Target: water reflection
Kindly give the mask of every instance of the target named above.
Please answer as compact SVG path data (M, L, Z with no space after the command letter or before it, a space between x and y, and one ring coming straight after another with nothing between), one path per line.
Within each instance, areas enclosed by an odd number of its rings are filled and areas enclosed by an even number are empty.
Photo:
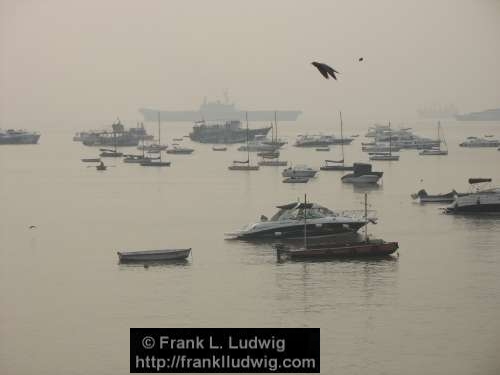
M120 270L133 270L153 268L168 268L183 267L187 267L191 265L191 261L184 259L177 260L155 261L126 262L120 261L118 263Z

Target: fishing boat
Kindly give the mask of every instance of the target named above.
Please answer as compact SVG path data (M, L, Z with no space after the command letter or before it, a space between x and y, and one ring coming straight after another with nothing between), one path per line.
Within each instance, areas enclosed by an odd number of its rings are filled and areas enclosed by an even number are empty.
M354 163L353 168L353 173L347 174L341 177L341 181L345 183L355 183L364 184L377 183L379 179L383 176L383 172L372 172L372 164L362 163Z
M97 162L97 163L101 162L101 159L99 158L84 158L80 160L83 162L90 162L92 163Z
M419 203L452 203L459 194L454 190L450 192L445 194L429 195L425 189L421 189L416 193L411 195L412 199L421 201Z
M259 170L259 165L251 165L250 162L250 152L248 146L248 115L246 115L246 124L247 134L246 138L247 150L247 160L245 161L233 161L233 165L229 166L228 169L231 170L244 171L248 171Z
M353 170L353 166L345 165L344 162L344 144L345 143L341 142L341 153L342 159L338 160L325 160L325 164L319 168L321 169L319 170L330 171L340 171ZM342 115L341 111L339 111L340 121L340 129L341 139L343 139L343 126Z
M160 250L138 251L117 252L118 257L120 262L141 262L148 261L152 262L157 261L167 261L184 260L190 255L192 248L186 248L184 249L168 249Z
M141 140L142 141L142 145L141 150L142 148L142 154L140 155L133 154L125 155L124 156L123 162L128 163L134 164L138 164L152 161L158 159L158 157L155 157L147 156L146 157L144 144L145 140L143 137Z
M168 161L162 161L161 152L160 150L158 158L151 158L147 160L140 162L140 166L151 167L168 167L172 164ZM159 112L158 114L158 143L160 146L161 142L161 117Z
M286 183L306 183L308 182L310 178L308 177L292 177L294 176L286 178L281 182Z
M435 146L429 149L425 149L419 152L419 155L424 155L422 156L429 155L448 155L448 151L446 142L444 136L443 136L441 140L441 126L439 121L438 120L437 130L438 134L439 144L438 146ZM443 143L445 148L446 149L441 149L441 143Z
M19 130L9 129L5 131L0 130L0 145L24 144L37 144L41 134L34 132L30 132L23 130Z
M122 152L118 152L115 147L115 149L100 149L101 153L100 152L100 157L123 157L123 153Z

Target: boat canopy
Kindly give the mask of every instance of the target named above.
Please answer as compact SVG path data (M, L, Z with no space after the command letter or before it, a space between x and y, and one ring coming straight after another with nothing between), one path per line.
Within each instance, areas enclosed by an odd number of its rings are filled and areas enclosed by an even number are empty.
M313 203L308 203L306 204L298 202L280 206L277 207L281 209L269 220L272 221L297 220L304 220L304 208L306 212L306 219L312 219L321 218L331 216L336 216L338 215L326 207Z
M493 180L490 178L469 178L468 182L470 183L468 184L474 184L481 183L490 182Z

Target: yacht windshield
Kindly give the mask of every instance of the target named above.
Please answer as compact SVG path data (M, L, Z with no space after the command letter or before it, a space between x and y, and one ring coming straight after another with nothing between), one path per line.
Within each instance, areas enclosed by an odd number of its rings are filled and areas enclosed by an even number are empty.
M291 208L284 208L277 212L270 220L271 221L297 220L304 220L304 208L299 205ZM331 216L338 216L334 212L325 207L314 204L312 207L306 209L306 219L314 219L326 217Z

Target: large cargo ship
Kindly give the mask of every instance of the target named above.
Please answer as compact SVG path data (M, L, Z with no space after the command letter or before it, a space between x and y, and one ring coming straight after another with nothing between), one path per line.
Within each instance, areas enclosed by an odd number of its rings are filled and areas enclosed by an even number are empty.
M23 131L25 130L16 130L10 129L6 131L0 130L0 145L11 144L37 144L40 137L38 133Z
M194 122L202 120L244 120L247 112L249 121L274 121L275 117L275 112L279 121L295 121L302 112L299 110L261 110L253 111L241 110L237 108L234 103L230 103L226 94L225 102L218 101L207 101L206 97L198 110L175 111L141 108L138 110L143 116L145 121L158 121L158 114L160 114L162 121L175 122L183 122L185 121Z
M214 121L211 122L203 120L195 123L193 130L189 135L191 140L202 143L219 143L224 144L241 143L246 141L248 136L249 141L253 140L256 136L266 136L271 127L267 127L254 129L249 129L241 128L241 122L238 120Z
M500 121L500 108L496 108L478 112L473 112L465 114L460 115L456 115L455 118L459 121Z

